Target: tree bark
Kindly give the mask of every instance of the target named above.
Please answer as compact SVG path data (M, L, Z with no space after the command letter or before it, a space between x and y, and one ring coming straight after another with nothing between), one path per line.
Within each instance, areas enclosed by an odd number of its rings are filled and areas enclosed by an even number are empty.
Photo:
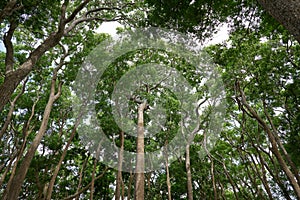
M116 184L115 199L118 200L120 199L121 194L122 178L122 169L123 159L124 143L124 133L122 130L119 135L120 137L120 148L118 160L118 168Z
M31 71L33 67L44 53L53 47L58 44L63 35L63 29L62 32L59 32L51 35L36 49L31 53L29 57L18 69L14 71L10 71L10 72L6 74L5 79L3 83L0 87L0 92L1 96L0 101L0 111L2 111L3 107L6 105L10 98L16 88L20 83Z
M164 149L165 151L164 150L165 154L165 160L166 158L165 162L166 168L167 182L168 198L168 200L172 200L171 189L171 184L170 179L169 168L168 164L169 166L168 157L168 150L167 148ZM168 144L168 140L166 140L166 142L165 146L169 145Z
M7 17L11 15L12 15L13 12L18 10L24 7L23 6L21 3L21 5L17 5L17 0L9 0L5 7L0 12L0 22L1 24L3 20Z
M294 35L295 38L300 44L300 1L290 0L258 0L259 3L264 9L266 11L281 24L293 35Z
M59 84L58 91L59 92L55 93L55 89L57 72L58 69L56 69L53 76L51 86L51 90L49 98L47 104L45 108L42 122L38 132L34 139L25 156L16 174L13 178L12 183L13 187L7 188L6 194L7 194L3 199L13 200L17 200L19 194L21 190L22 185L25 178L31 162L40 143L44 134L46 131L48 124L52 107L54 102L60 97L61 93L61 87L62 87L61 83Z
M20 83L32 70L35 65L38 61L44 54L46 52L58 44L64 35L67 34L67 31L71 31L79 22L75 22L66 30L65 28L67 23L71 22L89 1L90 0L86 0L86 1L79 5L69 17L65 18L68 1L65 1L61 7L61 12L60 19L57 32L51 33L45 41L36 48L32 52L24 63L20 65L20 67L14 71L6 71L4 82L0 86L0 92L1 96L0 101L0 111L2 111L4 107L8 102L10 100L11 96L16 88ZM15 0L11 0L12 3ZM11 45L6 42L9 46ZM14 55L10 55L10 57L12 56Z
M247 103L246 98L246 97L243 90L241 90L240 86L238 81L236 81L236 88L235 88L240 95L240 98L236 96L236 99L239 104L244 112L246 112L259 123L267 134L271 144L271 150L274 154L278 162L282 169L285 173L295 192L296 196L300 199L300 186L296 179L295 175L294 175L285 161L278 148L276 139L273 132L272 132L270 128L266 123L251 106Z
M135 200L144 200L144 163L144 118L143 113L146 107L147 103L145 101L138 106L138 119L137 138L137 152L136 167L136 171L135 190Z
M0 139L2 138L8 127L11 121L17 100L22 96L25 91L25 88L27 81L26 79L25 82L23 84L21 92L16 96L10 104L10 108L8 113L4 124L0 131Z
M130 174L128 186L127 193L127 199L130 200L131 200L131 188L133 180L133 174L131 169Z
M66 146L65 147L58 163L55 169L49 184L47 191L47 195L46 200L51 200L51 198L53 190L54 185L60 169L64 159L67 154L68 149L71 144L72 141L75 136L76 132L76 130L80 122L81 117L78 118L74 126L70 137L68 141Z
M193 192L192 179L190 163L190 145L188 145L190 144L186 145L186 157L185 161L187 177L187 188L188 200L193 200Z
M79 174L79 181L76 192L78 195L75 197L75 200L79 200L79 196L78 192L79 194L80 189L82 186L83 172L85 168L89 158L89 155L84 161L82 165L82 167Z
M97 164L97 160L95 159L94 158L94 163L93 167L92 178L90 190L90 200L93 200L93 196L94 192L95 188L94 190L95 178Z

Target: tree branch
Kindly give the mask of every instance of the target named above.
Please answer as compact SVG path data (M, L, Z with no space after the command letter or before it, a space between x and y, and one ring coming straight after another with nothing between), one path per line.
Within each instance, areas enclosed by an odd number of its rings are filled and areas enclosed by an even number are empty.
M12 41L11 42L14 32L18 25L16 21L15 20L11 20L10 23L10 27L7 33L4 34L3 41L6 48L6 55L5 62L6 70L5 74L7 74L13 71L14 59L14 51Z
M278 148L275 136L268 125L258 114L248 103L246 100L246 97L243 91L244 90L241 90L239 82L237 80L236 88L237 92L239 92L241 99L242 106L246 108L245 109L249 111L249 112L262 127L267 134L271 144L271 150L275 155L275 156L279 163L282 169L285 173L289 180L298 198L300 198L300 187L295 178L296 178L295 174L293 174L289 167L283 158Z
M65 21L67 23L68 23L75 19L76 15L90 2L90 0L86 0L78 6L72 13Z
M0 23L3 23L1 22L5 19L4 18L9 16L12 15L13 12L19 10L23 8L23 5L22 4L18 6L17 5L17 0L10 0L6 5L2 11L0 13Z
M74 194L69 196L65 198L64 199L64 200L68 200L72 199L76 197L88 189L89 189L92 184L92 182L90 182L90 183L80 190ZM102 173L103 174L101 174L96 177L95 177L94 181L98 180L99 179L104 176L104 175L108 169L108 167L106 167Z

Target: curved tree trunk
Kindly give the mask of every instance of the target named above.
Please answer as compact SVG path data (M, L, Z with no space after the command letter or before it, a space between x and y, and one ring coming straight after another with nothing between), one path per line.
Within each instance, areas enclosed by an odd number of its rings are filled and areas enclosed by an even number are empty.
M237 96L236 99L237 101L241 107L243 111L247 112L252 115L250 116L253 118L262 126L265 132L266 132L271 144L271 150L274 154L281 168L285 173L295 192L296 196L300 199L300 185L297 181L296 177L295 176L285 161L281 153L278 148L276 138L268 125L259 115L248 103L246 100L246 97L243 90L241 90L240 85L238 81L236 81L235 89L239 92L241 100Z

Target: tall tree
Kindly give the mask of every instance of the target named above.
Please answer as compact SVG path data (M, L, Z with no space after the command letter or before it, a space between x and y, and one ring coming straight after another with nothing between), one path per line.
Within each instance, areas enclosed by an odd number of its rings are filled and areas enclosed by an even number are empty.
M94 0L56 1L2 0L0 4L0 27L5 51L0 52L0 194L3 199L79 199L131 199L133 193L144 192L144 199L295 199L299 198L300 108L300 93L299 60L300 56L298 16L299 3L295 1L247 1L243 0L222 2L212 1L151 1L142 2ZM100 23L115 20L126 24L160 26L196 35L202 41L208 39L222 23L227 23L230 30L228 42L205 48L217 64L225 86L227 99L227 110L224 126L219 139L213 149L207 149L209 133L205 132L206 124L215 120L201 118L204 124L187 147L186 154L178 155L176 160L163 159L161 165L167 167L143 174L145 179L139 183L145 188L138 191L133 187L135 162L123 162L123 151L119 151L116 169L109 168L93 157L82 143L82 135L78 134L77 127L80 120L74 118L72 98L76 100L70 87L75 79L78 69L85 58L93 48L107 38L107 34L97 34ZM138 144L135 137L130 136L126 131L122 132L113 118L111 94L121 77L138 65L158 63L176 68L197 90L196 94L202 97L206 88L201 86L190 64L165 51L158 51L141 49L117 58L104 73L98 85L95 100L98 119L108 139L117 147L125 151L136 152ZM180 116L177 112L180 108L180 103L173 93L163 87L145 91L149 78L144 78L140 88L134 92L138 100L146 100L150 107L143 110L145 130L151 122L150 116L151 108L160 102L166 111L166 123L149 138L143 138L145 153L154 151L169 143L180 128ZM138 124L138 102L128 101L134 125ZM165 154L175 153L166 148ZM128 172L122 172L123 167L128 167ZM203 148L206 152L207 156L203 156ZM160 120L162 115L155 115Z

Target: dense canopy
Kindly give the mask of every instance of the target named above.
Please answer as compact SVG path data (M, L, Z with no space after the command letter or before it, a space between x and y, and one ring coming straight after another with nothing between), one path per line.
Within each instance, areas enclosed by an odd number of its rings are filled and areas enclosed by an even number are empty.
M0 5L0 58L0 197L5 200L26 199L137 199L175 199L300 199L300 19L300 3L292 0L255 1L237 0L222 1L204 0L148 0L142 1L120 0L64 0L60 1L44 0L1 0ZM83 67L88 70L87 77L94 75L91 63L111 57L110 52L129 48L124 46L113 49L114 39L130 30L148 30L150 26L170 31L163 36L172 38L174 31L192 39L194 45L207 44L200 49L209 57L220 77L224 91L222 98L226 103L224 117L210 117L213 110L219 108L209 100L220 85L203 84L207 77L187 60L168 50L178 46L165 45L167 40L158 40L166 49L142 48L127 52L114 59L97 83L83 83L95 88L93 100L81 106L94 105L95 115L92 119L100 124L105 135L118 151L108 152L103 146L97 134L88 136L91 144L84 143L80 127L82 123L90 124L82 119L84 114L76 112L75 103L87 101L76 93L76 79ZM163 82L172 76L161 65L178 70L193 88L189 94L195 95L199 100L195 110L196 119L190 122L185 108L189 108L190 96L180 99ZM139 86L126 94L129 102L125 110L114 110L114 106L121 104L113 99L117 86L125 82L124 91L130 87L123 78L139 66L150 64L157 66L157 71L150 67L146 74L142 69L135 80ZM163 149L161 163L160 168L150 171L144 171L144 156L159 149ZM176 154L169 148L164 148L183 130L193 136L182 143L184 151ZM221 27L228 27L227 39L220 43L208 43ZM121 24L115 36L103 32L103 23L117 22ZM212 125L221 122L222 129L217 129L218 139L210 149L211 136L209 131ZM99 158L100 153L117 158L117 167L113 167ZM185 90L178 77L171 82L181 91ZM136 161L126 159L126 152L137 153ZM95 55L93 50L100 47L108 54ZM187 129L186 124L197 124L195 129ZM175 159L169 160L170 154L178 155ZM151 124L157 124L159 128L151 129ZM126 44L138 47L139 42ZM153 78L154 74L159 74L160 79ZM205 105L205 110L198 112ZM116 120L116 112L120 120Z

